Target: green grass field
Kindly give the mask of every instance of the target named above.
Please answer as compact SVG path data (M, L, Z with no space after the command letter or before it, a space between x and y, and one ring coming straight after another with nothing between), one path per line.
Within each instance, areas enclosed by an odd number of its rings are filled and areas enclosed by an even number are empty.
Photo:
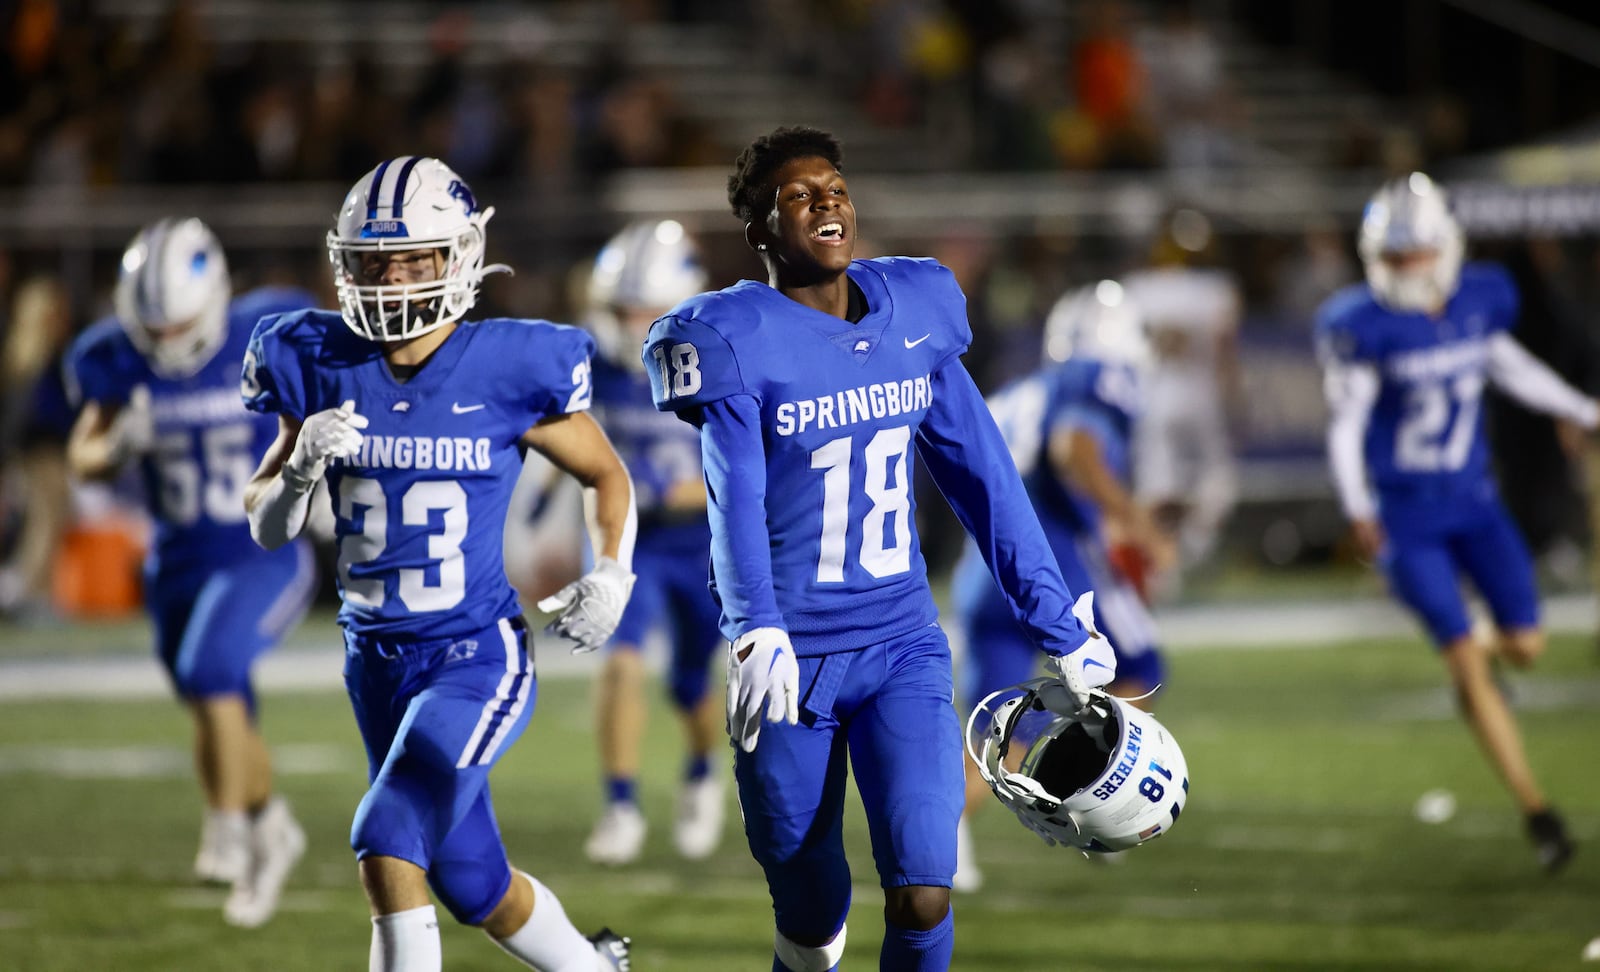
M996 805L975 824L989 886L978 896L957 898L956 969L1066 972L1156 970L1581 970L1580 949L1600 931L1600 778L1600 674L1587 641L1560 637L1538 673L1513 680L1535 764L1585 846L1564 875L1540 873L1515 812L1451 710L1437 663L1418 642L1364 643L1318 649L1189 652L1176 656L1162 715L1185 748L1193 781L1188 808L1172 834L1107 867L1041 844ZM311 844L278 917L258 932L231 930L219 918L222 893L187 881L199 817L197 790L187 769L187 720L170 702L0 703L0 970L11 972L364 969L369 927L346 838L351 813L363 790L364 758L342 693L268 695L264 719L282 769L281 784L309 831ZM672 855L668 822L678 759L677 734L657 705L644 787L654 826L645 860L628 871L589 867L579 849L599 804L585 682L559 679L543 686L529 732L496 770L496 805L513 859L555 887L580 928L609 924L635 938L635 970L764 971L770 966L770 914L764 882L734 830L711 862L691 867ZM882 918L863 826L857 812L848 826L858 880L846 968L874 968ZM446 967L455 972L517 967L478 933L452 926L444 928ZM1460 811L1441 826L1418 823L1410 811L1419 794L1435 787L1455 792Z

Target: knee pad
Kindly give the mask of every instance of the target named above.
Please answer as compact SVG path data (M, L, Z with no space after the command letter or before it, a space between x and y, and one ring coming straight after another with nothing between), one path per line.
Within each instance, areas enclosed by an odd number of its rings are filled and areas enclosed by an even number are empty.
M825 945L818 947L802 946L788 939L780 932L775 933L774 952L780 962L792 972L828 972L842 959L845 947L847 927L842 925L833 939Z
M428 870L428 882L440 902L460 924L475 926L481 924L506 895L512 879L510 867L502 861L497 868L484 861L450 861L438 860Z
M351 826L350 843L358 858L375 855L395 857L427 867L431 856L424 833L426 822L415 808L428 805L405 797L401 782L391 776L369 790L358 807Z

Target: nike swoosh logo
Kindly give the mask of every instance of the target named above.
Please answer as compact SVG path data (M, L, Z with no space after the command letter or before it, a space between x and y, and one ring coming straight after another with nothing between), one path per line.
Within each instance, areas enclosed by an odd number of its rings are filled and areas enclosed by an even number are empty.
M908 339L903 339L904 345L906 349L912 349L930 338L932 333L926 334L915 340Z
M453 414L465 414L486 408L485 404L479 404L464 406L459 403L452 403L451 409Z
M771 673L777 661L784 653L783 649L779 648L774 653L769 663L768 676Z
M1083 663L1084 669L1092 665L1110 670L1110 667L1093 659L1084 659Z

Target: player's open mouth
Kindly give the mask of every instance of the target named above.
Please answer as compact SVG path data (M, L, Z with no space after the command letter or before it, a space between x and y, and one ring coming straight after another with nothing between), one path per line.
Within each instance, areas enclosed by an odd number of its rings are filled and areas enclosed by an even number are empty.
M813 240L820 243L833 246L842 245L846 238L843 224L834 220L823 224L814 229L810 235Z

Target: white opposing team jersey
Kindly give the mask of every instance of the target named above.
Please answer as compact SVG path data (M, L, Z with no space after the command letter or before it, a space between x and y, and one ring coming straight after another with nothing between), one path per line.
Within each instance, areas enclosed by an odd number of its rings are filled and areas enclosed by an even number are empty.
M1148 410L1162 412L1164 404L1182 412L1197 408L1221 407L1217 371L1221 342L1236 329L1241 301L1233 279L1222 271L1180 267L1142 269L1126 275L1122 281L1131 303L1140 309L1157 354L1157 376L1151 383Z

